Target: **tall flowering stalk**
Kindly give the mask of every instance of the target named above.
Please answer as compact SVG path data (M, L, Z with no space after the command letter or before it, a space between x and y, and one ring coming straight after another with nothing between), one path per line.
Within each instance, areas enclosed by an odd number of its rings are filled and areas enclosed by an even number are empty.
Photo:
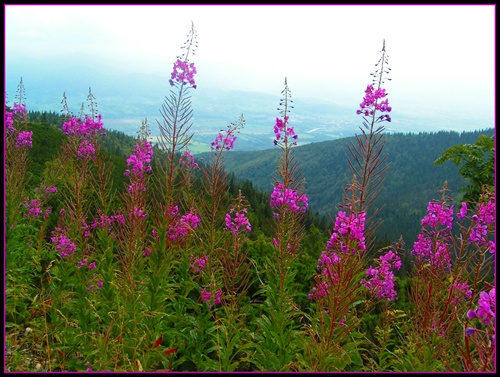
M158 184L159 188L158 206L162 208L164 213L172 206L178 204L174 194L176 188L180 184L177 179L179 165L178 156L188 145L192 137L190 130L192 126L191 90L197 87L194 76L197 72L195 64L189 61L194 54L197 47L197 34L193 23L185 43L182 48L184 52L176 58L169 82L171 88L169 96L165 100L160 111L162 118L162 122L157 121L160 133L158 144L164 154L158 161L161 174Z
M360 129L363 136L356 135L356 143L352 142L348 146L350 154L348 161L351 173L357 179L352 183L356 185L355 197L349 199L345 196L348 202L347 206L354 204L355 211L367 213L367 228L365 234L367 241L367 250L372 249L374 233L380 224L380 220L375 223L374 218L382 208L371 211L374 202L381 190L389 165L385 163L387 156L382 154L385 144L385 139L383 135L384 127L383 122L391 122L390 113L392 109L388 101L386 89L382 87L386 80L392 80L387 77L391 70L388 66L388 57L384 40L380 58L376 65L377 69L372 73L373 83L367 86L364 97L356 113L363 116L363 125Z
M378 211L369 216L368 213L381 188L388 166L384 164L386 157L382 155L384 145L382 121L392 121L387 113L391 111L387 98L387 93L382 87L390 70L387 66L388 62L384 41L381 57L376 65L378 69L373 73L373 83L367 86L363 100L356 114L363 114L362 136L356 135L356 143L351 143L348 147L350 154L348 161L353 179L348 183L344 192L344 199L334 223L332 235L318 261L318 272L315 276L316 283L308 297L314 301L315 313L309 330L310 338L307 353L310 365L317 370L331 369L341 370L361 363L358 349L360 334L357 329L362 321L358 312L361 303L365 302L366 288L375 297L393 299L396 293L392 287L393 281L392 268L399 266L399 262L391 260L397 255L387 254L378 261L379 267L366 270L365 257L373 245L373 233L375 229L373 218Z
M308 206L308 201L304 189L304 182L301 178L299 166L294 157L292 147L297 145L298 136L288 120L292 104L291 94L286 77L279 108L280 117L276 118L274 129L274 145L278 147L281 153L277 171L277 176L274 180L274 189L269 203L275 212L272 227L274 252L266 258L266 281L260 292L266 297L263 306L263 315L257 319L258 330L255 336L257 344L254 362L259 370L275 371L298 370L298 363L296 351L299 333L296 321L299 311L294 299L294 278L297 272L295 264L299 257L300 251L300 244L303 238L303 218Z
M144 236L147 232L148 227L147 220L150 211L148 204L148 190L150 175L152 171L151 165L153 158L153 147L147 139L149 134L147 124L143 124L143 133L138 138L134 148L128 159L126 160L128 169L123 173L129 178L129 182L126 191L123 195L123 200L125 204L124 215L125 223L117 226L115 232L120 249L119 257L123 268L124 279L127 281L130 287L134 287L137 274L140 269L140 262L143 257L143 252L146 246L146 239Z
M25 89L21 79L18 88L18 98L11 108L4 104L4 115L5 165L6 217L8 228L15 226L16 220L20 214L22 200L24 199L26 187L28 183L29 179L27 172L29 150L32 146L32 131L28 131L27 125L28 119L26 110L25 97Z
M103 163L103 158L100 148L99 138L106 134L100 113L94 117L87 115L82 118L72 116L67 106L65 93L63 103L64 109L67 113L67 119L62 125L62 131L65 136L59 157L59 179L61 183L61 192L64 201L62 207L67 213L61 220L70 228L69 230L78 243L83 244L85 237L86 222L91 212L90 202L85 197L97 187L94 172L97 165ZM90 100L93 101L93 95Z
M199 197L203 216L202 220L206 243L204 246L209 255L213 255L215 251L222 243L222 234L220 231L224 222L225 210L229 205L227 174L224 168L224 154L233 149L237 133L245 126L245 120L242 114L236 122L231 122L228 126L226 130L221 130L211 144L211 155L207 165L202 171L203 175L202 188L206 195Z

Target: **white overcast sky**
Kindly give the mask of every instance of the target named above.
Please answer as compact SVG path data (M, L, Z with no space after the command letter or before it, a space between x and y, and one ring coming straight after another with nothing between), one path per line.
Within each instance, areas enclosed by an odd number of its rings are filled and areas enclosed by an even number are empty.
M456 115L479 113L493 120L495 89L495 5L399 5L351 5L204 5L67 6L5 5L5 51L7 63L33 56L40 60L60 57L72 61L93 59L93 64L108 66L114 70L170 74L175 57L180 54L182 45L193 21L198 34L198 50L191 60L198 68L198 83L238 89L280 94L286 76L294 96L323 98L341 104L360 103L385 39L392 81L386 86L391 100L413 112L429 108ZM5 88L11 99L16 88Z

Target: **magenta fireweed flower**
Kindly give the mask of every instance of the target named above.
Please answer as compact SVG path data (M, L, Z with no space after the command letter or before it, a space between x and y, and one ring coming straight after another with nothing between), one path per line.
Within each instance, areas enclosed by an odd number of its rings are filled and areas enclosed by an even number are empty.
M234 134L234 129L231 128L231 126L229 126L224 135L223 131L220 131L216 138L211 144L211 150L217 150L224 149L228 151L234 148L234 143L237 138Z
M178 59L174 62L173 70L171 74L171 78L169 81L170 85L173 86L175 81L176 81L184 85L188 83L196 90L196 86L194 76L197 72L195 65L192 63Z
M135 193L142 191L144 192L148 190L147 189L143 182L132 181L126 191L132 194Z
M199 217L192 213L189 213L181 217L180 223L185 226L194 230L195 229L196 229L201 220L200 219Z
M25 146L31 148L32 146L32 136L33 132L31 131L20 131L18 135L17 140L15 145L18 149Z
M246 217L247 209L245 208L240 212L235 212L235 208L231 208L230 212L226 214L225 219L226 226L225 231L232 231L236 236L239 232L243 227L247 232L251 232L251 225L249 221Z
M80 268L84 266L85 264L86 266L87 260L88 259L83 259L83 260L77 263L77 266Z
M94 229L98 228L102 229L106 229L110 232L113 221L113 218L105 215L100 215L100 219L94 219L94 222L90 226Z
M274 128L274 132L275 136L274 145L278 145L282 139L285 144L289 143L289 139L297 140L298 136L295 132L293 127L289 127L287 126L289 118L287 115L284 120L280 118L276 118ZM297 141L293 141L290 145L297 145Z
M287 207L290 211L294 212L298 212L305 213L308 207L308 199L305 194L299 195L296 190L290 189L285 189L283 183L278 183L274 188L273 192L271 195L270 205L275 208L282 207Z
M221 304L221 299L223 295L223 291L220 289L218 289L216 293L216 295L214 301L214 302L216 305Z
M491 254L495 252L495 245L493 241L488 241L487 238L489 234L489 225L494 223L495 217L495 203L490 200L486 203L479 203L478 206L477 213L470 218L473 220L474 225L471 231L468 242L471 243L473 242L480 246L486 244Z
M204 287L200 293L202 301L207 302L212 299L212 293L207 291Z
M20 118L23 118L20 120L27 120L27 113L26 106L25 104L13 103L13 113Z
M496 245L494 241L490 241L487 243L487 247L488 249L491 254L495 254L496 250Z
M50 241L56 246L56 250L60 251L60 255L63 259L67 256L72 255L76 248L76 245L69 239L61 228L57 228L52 232L53 236Z
M475 242L475 243L479 245L483 245L486 241L486 238L488 234L488 225L479 223L475 225L475 226L471 231L471 233L469 239L469 243Z
M79 148L77 153L78 157L83 158L81 159L93 160L96 153L94 144L87 140L83 140L79 146Z
M28 207L28 214L25 214L24 217L28 217L38 218L41 214L42 213L41 204L40 200L36 199L31 199L28 204L27 200L22 203L27 207Z
M387 95L386 90L382 88L375 90L373 84L369 85L365 91L365 96L362 103L360 105L360 109L356 110L357 115L362 114L365 116L369 116L373 115L375 111L384 112L391 112L392 108L389 106L388 99L383 100L379 102L379 100L385 98ZM384 114L377 119L380 121L386 120L389 122L392 120L388 114Z
M104 136L105 132L102 120L100 113L95 120L86 115L84 120L75 117L71 118L62 125L62 130L64 135L69 136L74 136L79 135L84 138L95 135Z
M486 203L479 203L478 206L478 214L480 221L487 224L491 224L494 219L495 205L491 200Z
M198 273L204 270L208 261L208 255L205 255L199 258L195 258L192 254L189 259L193 261L193 262L190 266L190 268L194 270L195 273Z
M51 187L46 187L44 193L46 194L53 193L57 193L58 190L56 186L49 186Z
M346 212L340 211L338 213L330 240L326 244L327 249L333 249L337 247L344 253L351 250L353 254L358 250L366 250L365 238L364 235L366 216L366 212L361 212L357 214L353 213L347 216ZM356 241L356 246L350 245L351 240Z
M371 266L367 269L366 274L367 280L362 280L361 284L367 288L371 293L380 298L384 298L390 301L397 299L397 293L394 288L394 275L391 269L395 269L399 270L401 266L401 259L394 251L390 250L385 254L379 257L378 263L378 268L376 269Z
M430 202L427 208L428 212L426 216L422 219L421 224L423 226L427 225L432 228L437 228L438 225L446 226L447 230L452 230L453 214L453 205L447 208L443 208L442 203L436 203Z
M6 133L13 133L17 131L13 125L14 121L14 116L13 112L9 111L4 107L4 122Z
M149 215L145 213L144 213L142 209L138 208L134 208L130 214L131 217L144 218L145 218Z
M124 225L126 224L126 220L124 214L120 214L112 216L113 220L117 222L120 225Z
M153 155L153 149L151 145L147 140L143 140L140 144L136 144L135 149L135 153L131 154L127 161L127 165L132 168L125 170L125 175L129 176L131 173L135 175L139 178L142 178L144 172L151 172L152 170L150 165Z
M180 159L179 161L181 165L187 166L191 168L196 169L199 167L190 151L187 151L182 154Z
M469 310L467 314L468 318L471 319L478 318L483 325L488 326L492 323L492 321L495 317L495 312L493 311L496 306L495 292L495 288L492 288L489 293L485 291L480 292L478 303L478 307L473 310Z
M413 250L411 251L411 255L416 257L423 263L428 263L434 267L440 267L446 269L451 269L452 267L450 251L450 244L438 240L434 242L428 237L421 233L417 235L417 241L414 242Z
M453 218L453 206L447 207L440 203L430 202L427 208L428 212L423 218L421 223L422 227L428 227L432 229L428 230L424 229L417 236L417 241L415 241L411 254L423 263L428 263L433 267L437 267L445 269L452 269L450 249L451 245L441 239L433 240L433 236L441 233L445 235L449 234L452 228Z
M464 202L461 204L461 208L457 214L457 218L459 219L463 219L466 216L467 212L467 204L468 203Z
M452 305L456 305L461 301L466 301L472 297L472 291L469 287L469 286L468 282L460 283L454 282L450 287L451 292L452 290L453 297L452 301Z
M465 333L466 336L470 336L471 335L477 331L477 329L473 328L466 328Z
M52 212L52 208L51 210L50 208L46 210L43 216L43 218L45 221Z
M19 120L17 121L27 122L27 117L26 106L14 102L12 111L7 110L4 106L4 121L5 129L7 134L16 132L14 125L14 121ZM31 137L30 140L31 142Z
M179 212L178 206L176 205L168 208L168 216L174 218L178 216Z
M143 256L145 257L149 256L152 252L152 249L149 247L143 250Z
M89 265L89 269L92 270L96 268L96 264L95 262L91 262Z
M316 286L312 288L312 293L308 294L308 299L312 300L315 299L319 299L322 297L326 296L328 292L329 284L325 282L320 282Z
M189 213L181 217L180 221L175 221L170 225L169 229L166 233L170 240L175 241L179 240L183 238L187 235L189 231L195 230L201 221L199 217L192 213ZM169 213L172 208L177 208L177 206L169 208Z

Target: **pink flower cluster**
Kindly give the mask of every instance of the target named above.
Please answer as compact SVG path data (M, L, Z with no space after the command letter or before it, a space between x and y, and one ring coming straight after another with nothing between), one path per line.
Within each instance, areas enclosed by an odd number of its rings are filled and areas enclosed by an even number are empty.
M25 213L25 217L29 216L34 218L38 218L41 213L42 213L41 204L40 200L36 199L33 199L28 202L27 200L23 202L24 206L28 208L28 212L27 216Z
M449 234L452 228L453 218L453 206L447 207L440 203L430 202L427 208L428 212L423 218L421 223L422 227L428 226L432 229L428 231L425 229L417 235L417 241L415 241L411 254L419 259L423 263L429 263L432 267L436 267L446 269L451 269L452 265L450 251L450 244L444 241L440 238L436 240L430 239L435 235L439 235L440 233ZM444 226L444 229L440 229L439 226Z
M23 121L27 121L27 114L25 104L21 105L14 102L12 111L10 111L5 108L4 111L4 122L6 133L14 133L16 130L14 126L14 121L16 120Z
M229 213L227 213L225 217L226 229L224 230L231 231L236 235L239 233L240 229L245 228L246 231L249 232L251 231L251 225L247 217L246 219L247 208L243 208L241 212L236 212L234 208L231 208Z
M88 261L87 259L84 259L76 264L80 268L86 265ZM90 271L96 268L96 264L95 262L91 262L88 267Z
M489 225L493 223L495 219L495 203L490 200L486 203L479 203L478 205L477 214L472 215L472 219L474 223L474 227L472 228L471 233L469 237L469 243L473 242L480 246L486 243L490 253L495 253L496 245L494 241L486 241L489 233ZM461 204L464 205L465 203Z
M88 116L82 121L82 119L74 117L63 123L62 128L64 136L77 137L82 140L77 153L78 157L89 160L93 159L96 152L94 143L91 141L91 137L96 136L105 136L104 126L101 120L101 115L99 114L95 120Z
M298 212L305 213L308 207L308 199L305 194L299 195L296 190L290 189L285 189L283 183L278 183L274 188L273 192L271 195L270 205L275 208L282 207L288 207L290 211L294 212Z
M95 120L86 115L84 121L80 118L75 117L71 118L62 125L62 130L64 135L69 136L74 136L78 135L84 138L95 135L104 136L105 134L104 128L101 115L99 114Z
M6 133L14 133L16 130L14 126L13 127L14 120L14 116L13 112L9 111L5 108L4 111L4 123L6 131Z
M212 305L210 301L212 300L213 294L213 293L206 290L206 288L203 288L200 294L202 301L207 302L208 306L211 307ZM218 289L213 300L213 303L217 305L221 304L221 299L223 295L223 294L222 290Z
M483 325L488 326L493 322L491 321L495 318L495 314L494 310L496 306L495 292L495 288L493 288L488 292L484 291L480 292L478 303L478 307L473 310L469 310L467 314L468 318L471 319L478 318Z
M95 229L97 228L104 229L106 228L110 232L111 228L114 218L106 215L102 215L98 218L94 219L94 221L91 225L92 228Z
M427 226L437 229L439 225L444 225L450 232L452 228L453 218L453 206L446 208L440 203L433 202L429 202L427 209L428 211L427 215L422 219L421 224L423 226Z
M352 249L352 254L356 253L356 250L366 250L366 247L364 234L366 218L366 212L361 212L358 214L352 212L349 216L343 211L340 210L336 218L334 228L330 239L326 245L328 249L333 249L336 245L340 246L340 251L345 252L349 251L349 240L353 240L357 241L356 247ZM347 241L342 239L342 236L348 236L349 238Z
M83 140L80 145L77 154L79 158L91 160L94 158L96 152L95 149L94 144L87 140Z
M190 268L194 270L195 273L198 273L204 270L207 264L208 260L208 255L205 255L199 258L195 258L192 254L189 259L193 261L192 264L191 263Z
M60 251L60 255L63 259L67 256L72 255L76 248L76 246L66 235L63 229L57 227L52 233L51 242L56 245L56 250Z
M391 112L392 108L389 106L388 99L383 100L379 102L377 101L387 96L386 90L382 88L375 90L373 84L367 86L367 88L365 91L365 96L362 103L360 105L360 109L356 110L357 115L362 114L365 116L369 116L373 115L375 111L386 112ZM377 119L380 121L386 120L389 122L392 120L388 114L384 114Z
M32 146L32 136L33 132L31 131L20 131L17 137L16 144L14 145L18 148L25 146L29 147L30 149Z
M201 221L200 218L191 212L181 217L179 220L174 219L173 223L170 226L166 233L170 240L175 241L182 239L187 235L189 231L195 230ZM175 206L169 209L169 214L174 217L178 217L178 208L179 207Z
M103 124L101 120L101 115L98 115L96 121L89 116L85 116L85 120L77 117L72 117L62 124L62 130L64 135L69 136L76 136L78 135L84 137L99 134L104 131Z
M417 241L414 242L413 250L411 251L411 255L416 257L423 263L429 263L433 267L439 267L445 269L451 269L452 267L450 252L450 246L448 243L437 240L434 242L428 237L421 233L417 235Z
M391 269L395 269L399 270L401 266L401 259L394 251L390 250L386 254L379 257L378 264L378 268L376 269L371 266L366 270L366 275L369 280L362 280L361 284L367 288L373 294L380 298L387 299L388 301L397 300L397 293L394 288L394 275Z
M174 63L173 70L171 74L171 78L169 81L170 85L174 86L174 80L184 85L188 83L192 85L195 90L196 88L194 76L197 72L196 68L194 63L190 63L177 59Z
M319 282L316 286L312 288L312 293L308 294L308 299L310 300L319 299L322 297L326 296L328 292L329 284L325 282Z
M196 169L199 167L190 151L187 151L182 154L180 159L179 161L181 165L187 166L191 168Z
M148 214L144 212L141 208L135 208L130 212L129 216L141 219L145 218L149 215Z
M216 138L211 144L211 150L217 150L224 149L228 151L234 148L234 143L237 138L233 133L235 131L229 126L225 134L221 131L219 133Z
M50 186L45 188L44 193L47 194L51 193L53 194L57 193L58 190L56 186Z
M289 138L293 139L293 140L297 140L298 136L295 132L293 127L287 127L289 117L287 116L283 119L277 118L274 127L275 138L274 143L276 146L282 138L284 143L287 143ZM290 145L297 145L297 141L295 141ZM281 135L284 134L284 136Z
M152 170L150 165L153 155L153 149L151 145L147 140L143 140L140 144L136 144L135 149L135 153L131 154L127 161L127 165L132 168L125 170L125 175L128 176L132 173L138 177L138 178L142 178L144 172L151 172Z

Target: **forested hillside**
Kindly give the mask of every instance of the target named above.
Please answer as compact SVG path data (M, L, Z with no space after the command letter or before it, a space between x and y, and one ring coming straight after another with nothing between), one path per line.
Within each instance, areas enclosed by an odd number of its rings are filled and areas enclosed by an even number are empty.
M378 230L378 236L395 242L402 234L406 243L411 246L419 229L419 224L426 211L427 203L434 198L438 198L438 192L446 180L452 196L457 202L463 196L460 190L466 183L458 173L458 168L450 162L437 166L432 163L449 147L459 144L473 144L480 134L493 135L493 129L471 132L446 132L410 134L387 134L384 152L390 165L383 189L376 204L386 204L380 215L384 222ZM309 197L310 209L321 216L334 217L342 196L349 170L347 161L348 145L355 138L346 138L324 142L313 143L295 148L295 157L299 164L306 182L306 189ZM251 180L257 188L271 192L273 185L273 177L278 161L279 152L276 148L263 151L247 152L232 151L226 155L226 168L238 177ZM206 153L199 156L206 157Z

